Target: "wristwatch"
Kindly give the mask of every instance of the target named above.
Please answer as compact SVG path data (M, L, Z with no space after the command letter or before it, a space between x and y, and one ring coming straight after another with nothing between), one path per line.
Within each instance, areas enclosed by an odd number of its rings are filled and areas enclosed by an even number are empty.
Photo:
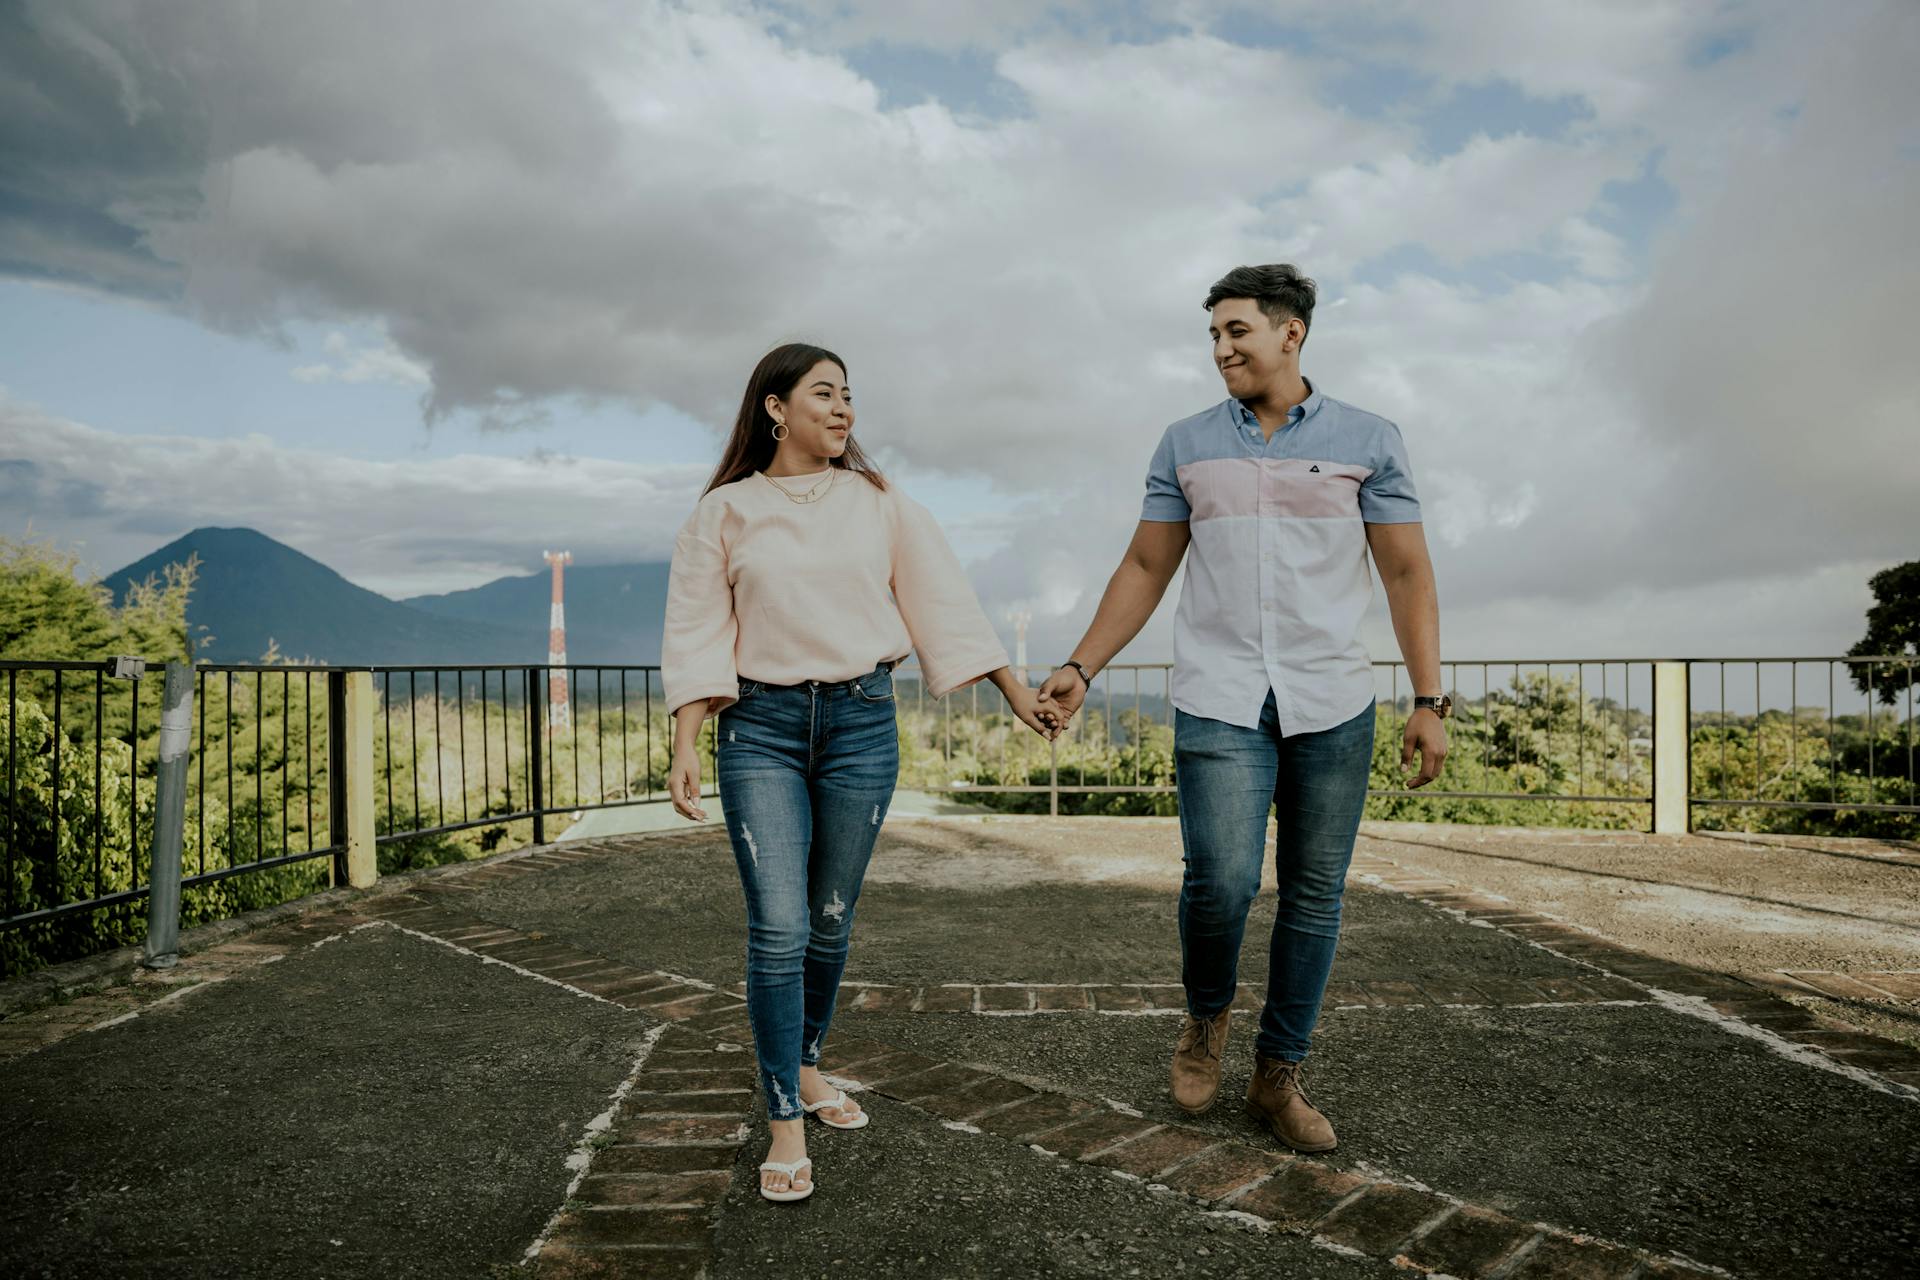
M1091 677L1084 667L1077 661L1069 659L1056 669L1073 668L1081 678L1086 689L1090 692L1091 686Z
M1449 694L1431 697L1421 696L1415 696L1414 701L1415 709L1426 709L1434 712L1442 721L1451 715L1452 707L1452 700Z

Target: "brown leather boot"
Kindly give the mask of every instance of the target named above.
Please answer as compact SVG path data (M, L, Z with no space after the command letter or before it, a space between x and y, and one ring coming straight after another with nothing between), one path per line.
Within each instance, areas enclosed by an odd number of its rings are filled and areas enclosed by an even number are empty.
M1209 1109L1216 1100L1221 1081L1221 1057L1227 1039L1231 1009L1205 1020L1188 1013L1185 1017L1171 1068L1171 1093L1176 1105L1189 1114L1198 1115Z
M1303 1091L1302 1064L1256 1054L1256 1067L1247 1092L1246 1109L1266 1125L1281 1143L1300 1153L1317 1153L1331 1150L1338 1144L1333 1128L1325 1116L1310 1104Z

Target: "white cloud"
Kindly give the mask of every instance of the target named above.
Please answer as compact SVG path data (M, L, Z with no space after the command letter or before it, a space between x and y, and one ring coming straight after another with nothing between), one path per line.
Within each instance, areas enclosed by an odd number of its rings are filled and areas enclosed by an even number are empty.
M388 341L375 345L355 347L346 335L336 330L328 333L323 342L323 351L335 361L297 366L291 371L295 379L302 382L387 383L414 386L427 386L431 380L429 371L418 362L409 358Z
M1456 262L1499 253L1539 249L1573 217L1592 206L1606 182L1633 177L1640 169L1639 147L1591 142L1558 143L1518 134L1499 138L1475 136L1460 151L1427 163L1409 154L1392 154L1322 172L1312 179L1302 197L1284 202L1277 213L1296 228L1290 249L1322 272L1343 273L1397 246L1416 243L1444 261Z

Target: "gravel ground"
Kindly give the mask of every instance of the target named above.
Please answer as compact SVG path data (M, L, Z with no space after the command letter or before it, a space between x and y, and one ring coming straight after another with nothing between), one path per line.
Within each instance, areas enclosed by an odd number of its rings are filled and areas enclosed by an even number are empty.
M1337 1255L1300 1237L1254 1230L1206 1213L1190 1201L988 1135L957 1132L913 1108L867 1095L874 1122L863 1131L833 1134L815 1126L808 1142L820 1178L813 1198L795 1205L769 1205L758 1196L754 1160L742 1158L722 1209L713 1271L716 1277L877 1277L882 1276L1029 1277L1286 1277L1370 1280L1401 1275L1386 1261ZM745 1150L762 1152L768 1139L761 1122Z
M643 1016L567 994L387 928L372 928L212 986L124 1024L82 1034L6 1064L0 1109L0 1273L9 1276L366 1276L473 1277L494 1262L515 1262L561 1202L570 1175L564 1158L628 1072L648 1023Z

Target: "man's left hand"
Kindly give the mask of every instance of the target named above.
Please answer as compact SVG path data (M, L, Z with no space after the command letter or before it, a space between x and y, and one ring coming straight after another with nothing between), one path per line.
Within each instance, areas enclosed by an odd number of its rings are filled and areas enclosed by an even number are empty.
M1430 709L1418 708L1407 721L1403 743L1402 769L1412 769L1416 753L1420 759L1419 773L1406 784L1411 789L1417 789L1434 780L1439 774L1448 751L1448 740L1444 721Z

